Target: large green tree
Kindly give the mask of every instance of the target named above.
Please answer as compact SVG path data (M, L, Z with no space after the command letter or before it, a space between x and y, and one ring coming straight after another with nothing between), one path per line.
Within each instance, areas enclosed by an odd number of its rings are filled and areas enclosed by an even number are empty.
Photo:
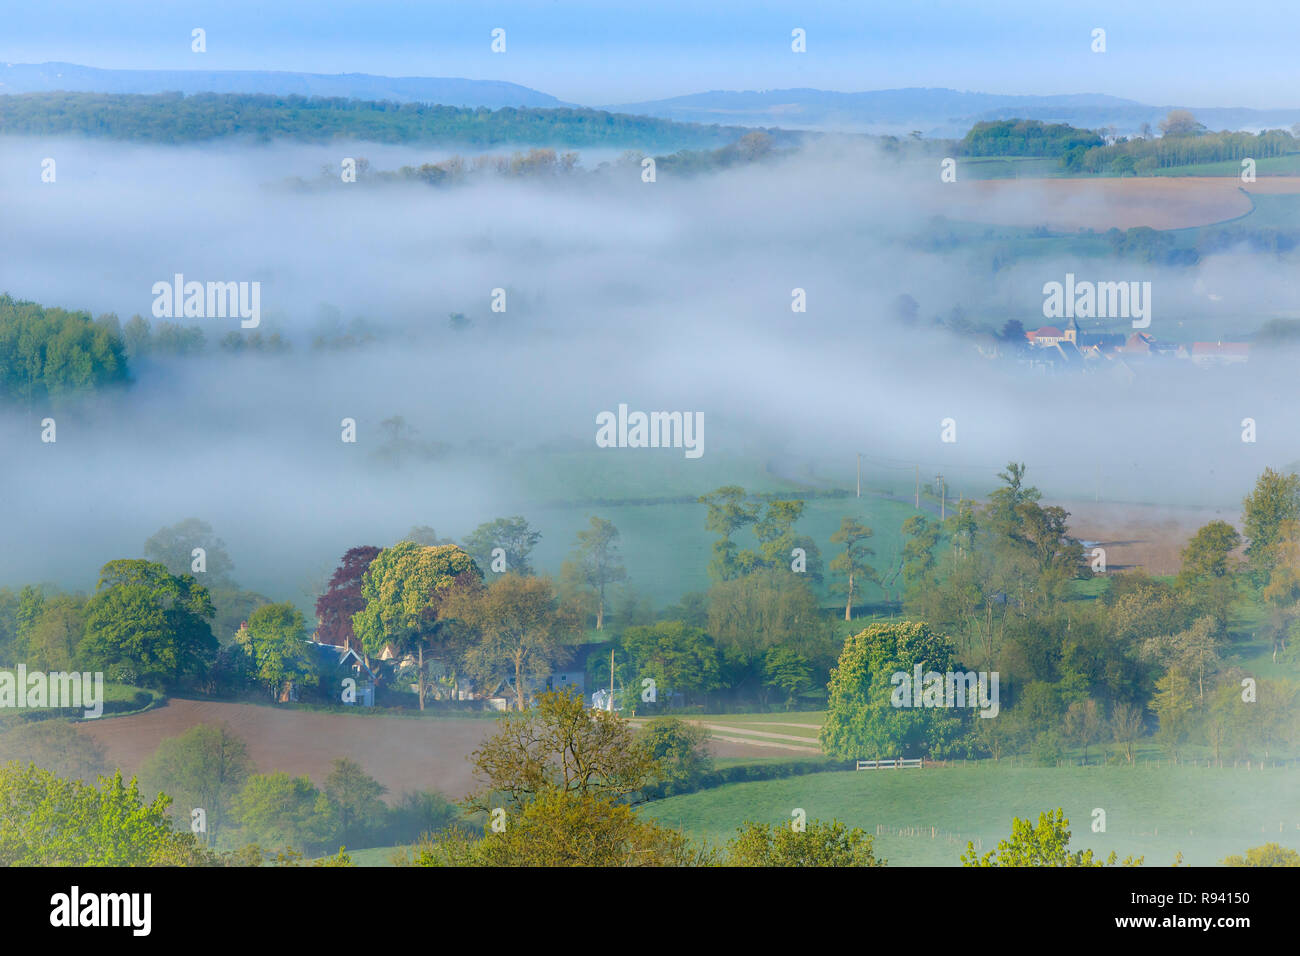
M218 645L208 622L215 613L207 590L188 575L173 575L161 564L140 560L117 560L103 566L95 593L86 604L86 632L78 651L83 664L106 672L109 678L165 686L202 675L215 657Z
M688 703L692 695L705 693L720 686L721 678L718 654L707 634L700 628L692 627L680 621L663 621L650 625L640 625L625 628L619 642L632 664L634 690L639 691L643 679L655 680L657 694L682 693Z
M443 604L454 592L475 589L481 582L482 574L470 555L457 546L423 547L407 540L382 551L370 563L362 578L362 596L366 601L366 606L352 617L353 629L370 657L380 657L385 647L391 645L399 655L413 654L416 663L419 706L424 709L429 684L426 653L442 654L448 664L456 655L449 643L453 634L442 614Z
M1292 472L1283 474L1267 467L1257 480L1254 489L1243 501L1243 533L1248 541L1246 556L1249 569L1257 586L1264 587L1269 581L1274 558L1272 549L1285 523L1300 520L1300 476Z
M829 756L841 759L887 758L914 755L945 755L960 733L961 722L951 707L893 706L894 674L902 674L911 683L915 665L920 665L924 674L932 672L943 674L954 669L954 647L922 621L876 622L847 640L837 665L831 673L827 714L820 733L822 749ZM920 688L913 688L913 703L919 704Z
M314 663L308 655L306 622L303 614L291 603L265 605L255 610L237 636L237 642L249 656L255 676L265 687L274 701L288 685L305 685L315 683L317 676Z

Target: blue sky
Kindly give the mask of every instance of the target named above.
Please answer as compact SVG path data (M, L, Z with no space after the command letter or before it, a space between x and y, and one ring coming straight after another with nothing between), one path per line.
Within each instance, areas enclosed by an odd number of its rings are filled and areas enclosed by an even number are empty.
M1055 3L1050 0L907 0L900 2L739 2L503 0L405 3L372 0L168 2L164 0L45 0L9 4L0 21L0 58L7 62L67 61L97 67L173 69L266 69L329 73L352 72L510 80L569 100L592 105L658 98L711 89L759 89L805 86L845 91L935 85L988 92L1037 94L1102 92L1160 105L1283 107L1300 105L1297 46L1300 3L1142 0ZM1106 28L1108 51L1095 55L1088 47L1093 27ZM207 30L208 53L190 52L191 28ZM492 28L507 29L507 53L489 52ZM807 30L808 53L790 52L790 30Z

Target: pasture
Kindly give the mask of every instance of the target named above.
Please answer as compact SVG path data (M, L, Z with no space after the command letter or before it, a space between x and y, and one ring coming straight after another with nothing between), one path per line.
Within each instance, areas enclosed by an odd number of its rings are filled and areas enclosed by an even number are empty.
M640 811L697 839L723 844L743 821L788 822L795 807L805 809L808 819L836 819L876 836L876 851L893 865L956 866L969 840L987 852L1010 833L1012 816L1037 818L1040 812L1062 806L1071 824L1072 849L1091 848L1101 854L1145 855L1145 866L1169 867L1179 851L1190 865L1215 865L1225 856L1269 841L1300 849L1300 768L1214 768L1147 763L1046 768L1012 766L989 761L903 770L827 772L783 779L736 784L652 802ZM1090 832L1094 809L1106 811L1106 833Z

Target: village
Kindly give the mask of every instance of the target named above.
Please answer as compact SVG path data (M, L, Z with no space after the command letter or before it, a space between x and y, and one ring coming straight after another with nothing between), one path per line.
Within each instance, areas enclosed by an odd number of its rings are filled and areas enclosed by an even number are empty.
M1195 367L1208 368L1246 364L1249 357L1249 343L1224 341L1179 343L1161 341L1149 333L1137 330L1131 333L1085 332L1072 317L1064 328L1047 325L1023 332L1025 345L1021 346L1013 338L1014 323L1000 338L991 334L977 336L975 346L980 355L990 359L1012 359L1035 374L1106 369L1128 377L1136 376L1138 369L1150 362L1186 362Z

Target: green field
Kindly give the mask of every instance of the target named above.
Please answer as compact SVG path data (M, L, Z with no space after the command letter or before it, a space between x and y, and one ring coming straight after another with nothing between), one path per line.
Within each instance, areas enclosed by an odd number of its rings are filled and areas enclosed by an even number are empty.
M700 839L722 844L742 821L784 822L795 808L804 808L809 819L837 819L876 835L878 825L890 831L876 838L877 853L894 865L957 865L968 841L981 841L985 852L1009 834L1012 816L1037 818L1039 812L1063 806L1073 834L1072 847L1145 856L1146 866L1169 866L1179 851L1191 865L1214 865L1225 856L1269 841L1300 849L1300 769L1238 769L1156 765L1029 768L986 762L918 770L823 773L777 780L736 784L653 802L640 811ZM1093 808L1106 810L1106 833L1090 833ZM915 835L898 835L910 828Z
M806 501L805 513L796 526L798 532L814 538L827 565L837 550L830 540L844 516L853 516L874 529L875 566L884 576L901 563L901 524L915 511L911 505L864 493L863 497L810 498L794 483L771 476L760 463L749 459L722 459L697 473L683 475L673 463L647 457L639 464L628 456L607 456L589 452L568 454L553 453L537 458L555 491L570 489L567 499L521 507L521 513L544 535L531 556L536 567L555 575L574 547L576 533L586 527L592 514L613 522L620 532L620 546L628 574L627 588L658 607L672 605L686 592L707 590L714 537L705 526L707 508L694 499L725 484L738 484L755 493L783 493ZM870 583L862 589L861 603L881 602L885 593ZM757 547L748 530L736 539L745 547ZM821 592L829 607L835 600L824 587ZM707 461L707 457L684 465L693 467Z

